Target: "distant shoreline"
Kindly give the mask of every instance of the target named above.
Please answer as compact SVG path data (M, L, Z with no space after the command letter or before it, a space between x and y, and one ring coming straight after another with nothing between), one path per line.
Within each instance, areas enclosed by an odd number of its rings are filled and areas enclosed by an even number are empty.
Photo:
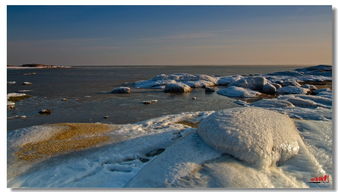
M210 65L204 64L206 65L74 65L70 67L75 68L80 68L78 67L84 68L89 67L87 68L96 67L235 67L247 67L264 66L272 66L293 67L293 66L298 67L316 66L316 64L306 65L301 65L297 64L293 65L289 64L291 65Z
M7 69L53 69L68 68L72 68L72 66L55 65L38 64L23 64L21 65L7 65Z

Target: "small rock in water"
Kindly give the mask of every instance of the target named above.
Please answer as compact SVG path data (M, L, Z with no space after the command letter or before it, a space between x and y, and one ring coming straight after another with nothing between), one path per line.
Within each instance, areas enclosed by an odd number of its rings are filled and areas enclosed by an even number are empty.
M118 88L114 88L111 92L111 93L120 94L129 94L131 91L129 87L116 87Z
M34 72L30 72L32 73L24 73L25 76L32 75L36 75L38 73Z
M32 83L30 82L23 82L22 85L32 85Z
M40 114L44 114L48 115L51 114L51 110L49 109L43 109L39 111Z
M18 90L19 93L23 93L30 92L33 90Z
M192 97L192 100L197 100L197 97Z
M207 93L211 93L216 91L216 89L211 87L205 87L205 92Z
M102 118L107 119L109 118L109 116L105 116Z
M7 108L10 109L14 109L15 107L15 102L9 101L7 103Z
M144 101L141 103L146 104L153 104L158 102L158 100L147 100L149 101Z
M12 85L17 83L15 82L17 81L8 81L8 84Z

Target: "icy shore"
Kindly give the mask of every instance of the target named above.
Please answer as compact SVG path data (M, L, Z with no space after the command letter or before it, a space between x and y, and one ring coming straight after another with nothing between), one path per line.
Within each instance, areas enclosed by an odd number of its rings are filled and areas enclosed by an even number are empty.
M244 106L219 111L191 112L164 116L136 123L115 125L105 124L75 124L67 123L35 126L8 132L8 187L113 187L117 188L132 187L140 188L153 187L195 187L264 188L305 188L312 187L333 188L332 177L328 183L310 183L311 178L326 175L333 176L333 159L332 90L327 88L332 80L331 66L316 66L285 72L279 72L255 77L249 76L234 76L222 77L185 74L159 75L150 80L136 82L135 86L141 88L149 88L164 89L167 84L184 84L192 88L208 87L220 85L229 87L219 89L218 93L235 98L234 102L247 94L251 97L260 97L260 95L270 94L270 98L265 98L251 102L240 102ZM276 92L263 93L266 86L275 88ZM304 91L294 92L291 86ZM306 84L318 87L304 86Z

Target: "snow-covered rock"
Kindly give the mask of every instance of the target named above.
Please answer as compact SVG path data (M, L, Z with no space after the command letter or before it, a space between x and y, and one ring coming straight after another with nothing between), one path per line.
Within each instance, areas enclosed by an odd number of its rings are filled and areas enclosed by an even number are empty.
M293 104L298 107L313 108L315 108L319 106L323 106L319 104L318 104L315 102L311 100L304 99L302 98L294 97L292 98L293 97L286 99Z
M273 83L272 85L277 89L282 88L282 86L281 85L277 83Z
M212 86L215 86L215 83L210 81L202 80L198 80L200 81L186 81L183 83L191 87L192 88L200 88Z
M170 75L165 74L161 74L156 76L149 80L139 81L135 82L134 85L137 88L164 88L166 85L171 84L178 82L187 84L188 85L193 88L197 88L209 86L214 86L219 78L203 74L199 74L195 75L186 73L176 73L174 74L168 74Z
M285 100L273 99L263 99L252 103L251 106L267 108L281 108L296 107L290 102Z
M255 77L248 77L242 78L230 84L230 86L235 86L260 91L262 90L264 85L267 84L268 81L267 80L265 77L257 76Z
M301 87L313 90L316 90L318 88L314 85L306 84L302 85Z
M176 83L176 81L174 80L145 80L143 81L138 81L134 83L134 86L137 88L143 88L148 89L146 88L153 89L162 89L164 88L166 84Z
M317 103L325 105L332 106L332 99L331 99L324 97L316 95L299 95L298 97L309 100L311 100Z
M230 97L238 97L245 98L256 97L260 95L260 93L259 92L244 88L240 87L232 86L226 88L218 90L217 92L218 94Z
M217 85L225 86L230 84L241 79L243 77L240 75L236 75L234 76L228 76L219 78L218 82L217 80Z
M173 93L183 93L190 92L192 91L191 87L183 83L178 83L180 82L176 83L167 84L164 89L164 92Z
M293 120L287 116L273 111L260 108L248 107L244 107L240 108L235 108L219 111L202 120L198 128L198 133L203 140L209 145L219 151L228 154L253 165L262 168L268 167L278 162L282 162L292 157L298 153L300 137L297 131Z
M118 94L129 94L131 91L132 90L128 87L116 87L118 88L114 88L111 92L111 93Z
M283 87L277 90L277 93L280 94L305 94L309 92L309 89L304 88L300 87L292 86L285 86L287 87Z
M300 85L296 80L286 80L288 81L283 81L282 84L282 86L292 86L301 87L301 83Z
M276 72L267 74L267 75L274 76L299 76L303 75L303 73L295 71L283 71L281 72Z
M275 86L270 83L266 83L263 87L262 92L268 94L275 94L277 89L276 88Z
M321 88L323 89L318 89L313 91L314 94L319 94L321 92L331 92L331 89L327 88Z

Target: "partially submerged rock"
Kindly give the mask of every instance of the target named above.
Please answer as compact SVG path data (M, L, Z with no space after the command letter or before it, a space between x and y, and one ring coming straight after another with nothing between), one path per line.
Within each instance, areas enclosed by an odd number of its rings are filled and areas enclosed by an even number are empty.
M7 101L7 108L10 109L14 109L15 107L15 103L11 101Z
M298 153L300 137L292 119L287 116L274 111L259 108L249 107L240 107L218 111L201 121L198 130L199 136L210 146L223 153L229 154L241 160L261 168L268 167L278 162L285 161Z
M148 101L144 101L141 103L146 104L154 104L158 102L158 100L146 100Z
M22 100L30 97L31 96L24 93L8 93L7 96L7 100L10 101L14 102Z
M51 110L49 109L43 109L39 111L40 114L49 115L51 114Z
M205 92L208 93L212 93L216 91L216 88L212 87L205 87Z
M164 92L171 93L183 93L190 92L192 91L191 87L183 83L170 83L172 84L167 84L164 89Z
M32 83L30 82L23 82L22 85L32 85Z
M7 84L12 85L16 84L16 81L8 81Z
M242 87L231 86L226 88L218 90L217 92L218 94L230 97L234 97L247 98L256 97L260 95L260 93L249 89L242 88Z
M118 88L114 88L111 92L111 93L118 94L129 94L131 91L132 90L128 87L116 87Z

